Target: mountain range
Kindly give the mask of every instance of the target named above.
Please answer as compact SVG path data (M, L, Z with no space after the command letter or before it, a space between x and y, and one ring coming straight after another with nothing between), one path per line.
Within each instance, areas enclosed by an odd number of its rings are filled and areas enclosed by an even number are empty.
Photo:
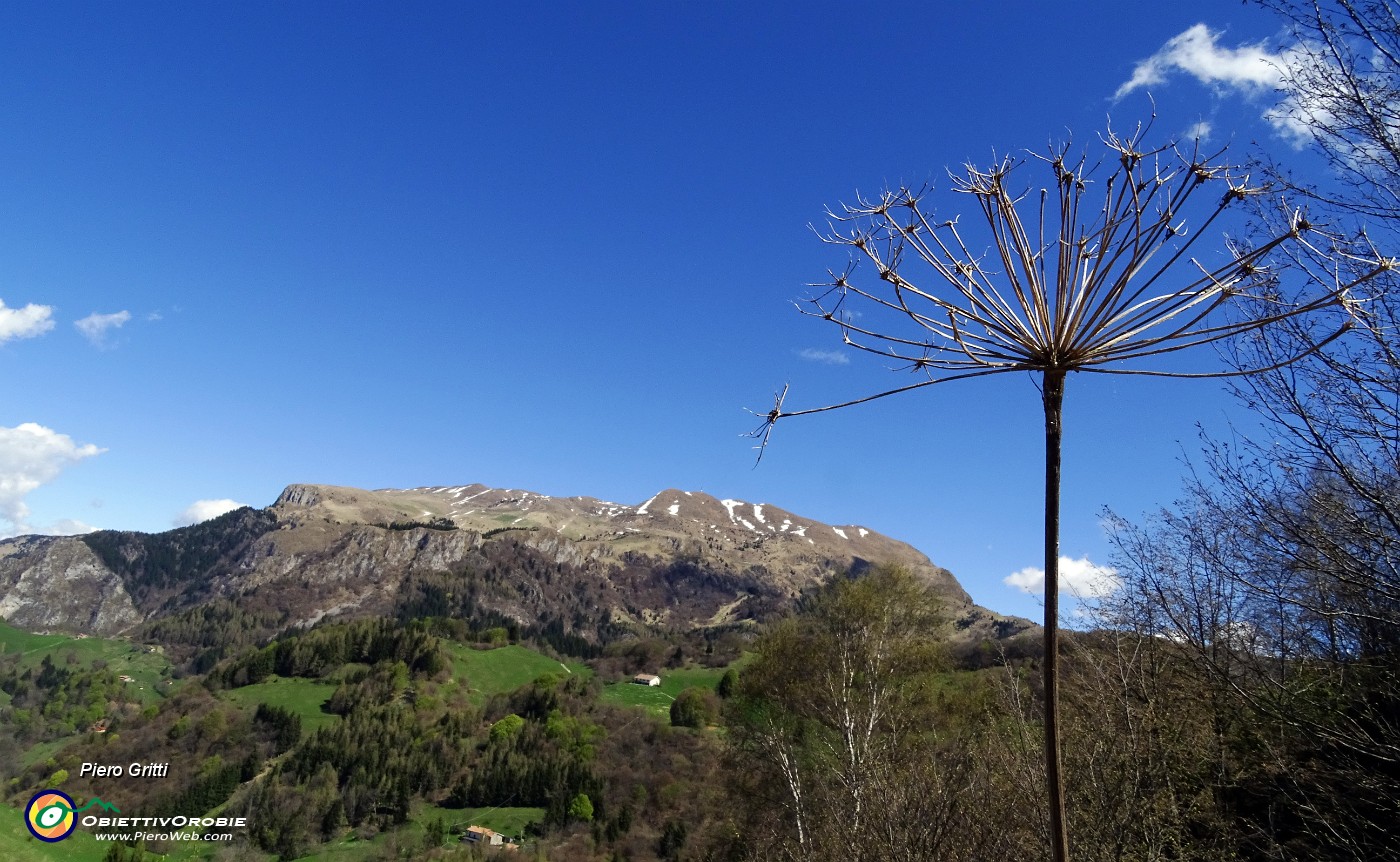
M802 593L831 576L884 564L900 564L928 582L944 601L951 636L968 642L1009 637L1032 627L1030 621L1000 615L975 605L953 575L911 546L859 525L828 525L767 504L717 498L700 492L664 490L637 506L472 485L373 490L295 483L265 509L243 508L200 524L155 534L106 530L70 537L23 536L0 541L0 617L21 628L106 635L138 634L159 640L161 630L237 627L244 638L312 625L325 618L375 616L452 616L482 619L597 644L628 632L738 629L788 611Z

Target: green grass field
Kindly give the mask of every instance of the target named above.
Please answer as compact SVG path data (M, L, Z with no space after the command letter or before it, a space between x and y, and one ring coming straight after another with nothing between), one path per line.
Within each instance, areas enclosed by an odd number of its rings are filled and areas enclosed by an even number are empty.
M641 707L660 716L669 715L670 706L675 697L687 688L694 687L714 689L724 674L725 668L697 668L664 670L659 674L662 681L659 687L643 686L628 680L605 685L601 697L604 702L620 705Z
M579 663L562 663L522 646L514 645L488 650L479 650L455 643L449 643L447 647L452 659L454 683L466 686L469 702L480 705L492 694L508 692L527 684L543 674L591 674L591 670Z
M527 807L498 807L457 809L422 804L414 806L412 819L420 828L432 820L440 818L448 829L456 827L460 830L472 825L483 826L508 836L521 836L529 824L542 820L546 813L543 808Z
M303 733L310 733L337 720L338 716L323 712L321 706L332 694L337 686L332 683L296 678L280 678L275 676L262 683L229 690L222 693L224 698L245 707L254 708L260 703L285 708L301 717Z
M168 675L170 664L161 652L153 652L147 647L118 638L78 637L67 635L41 635L28 633L0 620L0 655L19 654L24 665L37 666L46 655L56 663L65 661L68 654L73 654L81 666L88 667L95 660L105 661L109 669L118 674L130 676L138 698L143 705L155 703L167 696L180 683L171 681Z
M72 639L61 635L40 635L27 632L10 625L4 621L0 621L0 652L8 653L13 652L33 652Z
M84 733L52 740L34 745L25 751L21 758L22 765L28 767L34 763L44 761L53 756L61 749L69 744L87 736L85 732Z
M546 673L564 674L590 674L591 670L579 663L562 663L522 646L514 645L488 650L479 650L450 642L447 647L452 663L452 685L465 685L468 701L480 706L490 695L512 691ZM303 731L308 733L337 720L337 716L324 713L320 707L333 693L337 686L335 682L273 676L263 683L227 690L220 696L242 706L253 707L260 703L286 708L302 717ZM326 679L339 679L353 666L348 665L329 675Z
M474 808L456 812L458 820L448 820L449 825L456 823L483 826L508 836L522 836L528 825L543 820L546 813L544 808L521 807Z

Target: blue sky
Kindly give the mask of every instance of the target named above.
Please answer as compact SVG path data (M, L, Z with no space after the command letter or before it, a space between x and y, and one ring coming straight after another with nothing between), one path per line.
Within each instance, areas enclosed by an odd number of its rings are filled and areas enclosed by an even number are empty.
M871 360L843 353L836 329L799 316L790 303L846 258L808 230L827 207L891 184L947 184L944 169L1099 131L1142 121L1155 98L1161 138L1205 128L1208 141L1298 158L1283 130L1261 119L1274 100L1257 46L1280 35L1278 21L1243 4L972 4L950 11L933 4L558 3L0 3L0 532L170 528L230 500L263 507L293 481L376 488L472 483L639 503L667 486L768 503L832 523L857 523L910 542L959 577L983 605L1038 616L1037 600L1004 579L1040 562L1042 429L1037 391L1027 376L968 381L781 425L759 467L744 433L785 383L795 408L855 397L904 380ZM1219 433L1236 413L1215 382L1071 378L1067 399L1064 553L1102 564L1109 552L1098 522L1104 506L1134 518L1174 499L1200 423Z

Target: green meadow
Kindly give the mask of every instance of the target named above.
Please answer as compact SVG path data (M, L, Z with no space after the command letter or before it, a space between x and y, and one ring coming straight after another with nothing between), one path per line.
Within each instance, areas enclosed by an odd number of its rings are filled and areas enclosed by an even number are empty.
M454 683L466 686L468 700L474 704L481 705L490 695L508 692L527 684L544 674L568 675L573 674L592 674L591 670L579 662L562 663L522 646L513 645L487 650L480 650L456 643L449 643L447 647L451 657Z
M630 679L605 685L601 697L604 702L627 706L641 707L658 715L668 715L672 701L685 689L693 687L715 689L727 668L708 668L692 667L666 670L660 673L661 685L654 687L633 683Z
M496 807L456 809L424 804L414 806L413 822L420 828L436 819L440 819L448 830L456 829L460 832L473 825L486 827L507 836L522 836L529 824L541 821L546 815L545 809L534 807Z
M117 638L83 637L59 634L40 635L25 632L0 620L0 656L19 654L24 665L37 666L47 656L55 663L66 662L70 653L80 666L88 667L95 661L102 661L116 674L131 677L130 685L136 689L137 697L144 706L159 701L180 684L169 677L170 664L160 650Z
M255 708L260 703L284 708L301 717L303 733L309 733L336 720L339 717L322 711L322 705L336 690L336 684L314 680L295 678L282 678L274 676L261 683L224 691L222 697L244 707Z

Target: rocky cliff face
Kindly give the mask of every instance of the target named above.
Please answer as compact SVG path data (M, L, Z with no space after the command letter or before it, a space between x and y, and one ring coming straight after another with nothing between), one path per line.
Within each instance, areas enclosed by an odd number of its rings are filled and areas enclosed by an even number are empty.
M914 548L858 525L826 525L776 507L675 490L664 491L639 505L623 505L586 497L558 498L475 485L373 491L321 485L292 485L265 511L242 510L193 527L153 535L105 532L79 537L26 537L0 542L0 615L28 628L110 633L222 600L299 626L343 614L455 615L491 614L526 625L547 625L592 640L633 626L684 628L731 625L785 610L795 596L835 574L887 563L901 564L930 582L945 597L954 629L969 638L1006 636L1030 625L977 608L954 578Z
M56 629L104 635L119 633L142 620L120 576L105 566L87 544L65 537L25 536L0 542L0 616L12 624L30 630Z

